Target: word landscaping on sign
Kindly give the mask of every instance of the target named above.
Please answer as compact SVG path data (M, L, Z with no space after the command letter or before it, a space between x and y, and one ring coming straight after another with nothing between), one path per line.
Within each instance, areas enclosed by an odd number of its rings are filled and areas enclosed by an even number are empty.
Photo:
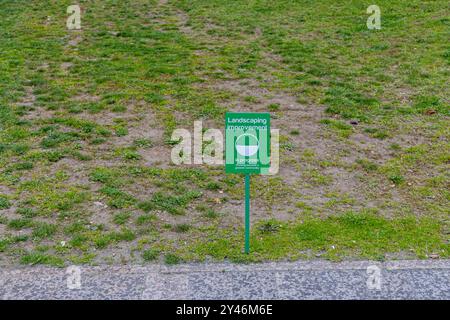
M226 113L225 120L225 139L226 143L225 156L225 169L226 173L250 174L268 174L270 166L270 113Z

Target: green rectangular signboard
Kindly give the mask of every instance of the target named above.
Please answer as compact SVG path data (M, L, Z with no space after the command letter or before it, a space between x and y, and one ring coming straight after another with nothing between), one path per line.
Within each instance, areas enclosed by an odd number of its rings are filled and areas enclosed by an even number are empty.
M270 113L240 113L228 112L225 116L225 169L226 173L250 174L262 174L267 173L270 167Z

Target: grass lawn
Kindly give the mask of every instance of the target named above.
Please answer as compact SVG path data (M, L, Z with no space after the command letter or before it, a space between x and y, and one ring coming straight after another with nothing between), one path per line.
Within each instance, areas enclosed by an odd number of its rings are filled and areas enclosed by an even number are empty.
M106 0L78 1L82 9L82 30L66 30L67 8L73 1L2 0L0 4L0 265L35 264L111 264L161 262L174 265L183 261L228 260L239 262L325 258L331 260L364 259L450 258L450 81L450 23L447 0L423 1L378 0L376 4L381 8L381 30L368 30L366 25L368 1L213 0L124 1ZM177 128L193 129L193 121L202 119L204 128L223 128L225 111L271 112L272 127L280 130L280 174L252 177L252 254L243 255L243 176L225 175L222 167L175 165L170 161L172 131Z

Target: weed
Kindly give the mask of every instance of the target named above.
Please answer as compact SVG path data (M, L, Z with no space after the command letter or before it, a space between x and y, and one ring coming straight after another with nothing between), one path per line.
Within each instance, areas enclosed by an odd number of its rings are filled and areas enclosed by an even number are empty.
M279 111L280 107L280 105L276 103L272 103L274 104L267 105L269 106L267 107L269 111L274 112Z
M192 227L188 224L179 224L175 226L174 226L173 230L178 233L184 233L188 232L191 228Z
M167 265L174 265L178 264L183 260L180 257L174 254L169 253L165 255L164 260Z
M118 225L122 225L128 222L131 216L132 215L128 212L123 212L115 214L113 218L113 222Z
M158 258L160 253L159 250L153 249L147 249L142 253L142 257L145 261L149 262L150 261L154 261Z
M9 201L6 196L2 195L0 195L0 210L3 209L7 209L11 207L11 203Z

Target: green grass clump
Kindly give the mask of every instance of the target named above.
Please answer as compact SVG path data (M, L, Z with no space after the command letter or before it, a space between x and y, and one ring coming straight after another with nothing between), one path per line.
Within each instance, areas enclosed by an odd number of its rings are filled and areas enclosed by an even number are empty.
M324 119L320 121L320 123L326 125L330 128L336 132L341 136L345 138L347 138L351 135L353 131L353 127L350 125L344 122L338 120L328 119Z
M53 235L54 235L57 229L57 226L52 224L44 223L38 223L33 227L32 236L34 239L38 239L39 240L49 238Z
M123 212L115 214L113 218L113 222L118 225L122 225L128 222L131 216L131 213L127 212Z
M64 261L62 258L52 255L45 254L40 252L32 252L22 256L20 261L22 264L29 265L43 264L53 266L59 267L63 267L64 265Z
M220 213L219 213L214 210L210 208L208 208L203 214L203 216L210 219L214 219L219 217L220 215Z
M182 260L180 257L174 254L169 253L167 254L166 254L164 258L164 262L168 265L174 265L178 264L183 261Z
M158 259L160 253L159 250L153 249L147 249L142 253L142 257L145 261L149 262L150 261L154 261Z
M192 228L191 225L187 224L178 224L174 226L173 230L178 233L185 233L187 232Z
M212 191L217 191L222 189L222 187L220 183L216 182L212 181L214 182L209 182L205 187L205 189Z
M367 128L363 130L365 131L364 132L368 133L374 138L380 139L381 140L385 139L389 136L387 132L376 128Z
M8 221L8 228L19 230L26 228L30 228L33 224L32 220L24 218L25 219L15 219Z
M257 227L253 229L251 240L252 253L248 256L242 253L242 230L215 230L209 236L207 241L198 241L191 249L200 257L209 256L219 259L230 259L234 261L249 261L276 260L288 257L295 259L304 256L304 252L311 254L320 254L324 259L339 260L346 258L384 259L385 254L405 251L414 252L420 259L433 252L438 252L443 257L449 257L449 246L445 244L441 235L439 223L429 218L408 217L389 219L378 216L373 213L363 213L348 212L348 213L323 219L307 217L301 221L287 223L274 220L259 223Z
M361 166L364 170L368 172L375 171L379 168L378 167L377 164L374 163L369 160L365 159L359 159L355 161L357 162L356 163Z
M123 241L128 242L132 241L136 238L136 234L132 230L123 227L120 231L115 231L104 233L99 232L92 234L88 234L85 236L81 235L77 235L73 240L72 238L72 244L77 246L81 246L90 239L97 249L103 249L107 247L111 244Z
M149 148L153 146L153 143L151 139L140 138L142 139L138 139L134 140L133 145L134 146L138 148Z
M139 225L139 226L148 224L156 220L156 216L151 214L140 215L136 220L136 224Z
M147 213L151 210L162 210L175 215L180 215L185 213L185 208L192 200L196 199L201 196L201 193L194 191L190 191L180 196L170 195L160 192L155 193L150 200L139 203L138 207Z
M4 252L6 250L10 243L9 239L0 239L0 252Z
M7 209L11 207L11 205L8 199L4 196L0 196L0 209Z
M280 105L276 103L274 103L267 106L268 110L272 112L279 111L280 107Z
M390 177L389 175L389 180L396 185L399 185L403 183L405 179L402 175L391 175Z
M100 192L108 196L109 199L107 203L110 206L117 209L121 209L126 208L136 203L136 199L132 196L115 187L106 186L102 188L101 187Z
M22 171L29 170L33 169L34 165L30 162L23 162L15 164L6 170L10 171Z

